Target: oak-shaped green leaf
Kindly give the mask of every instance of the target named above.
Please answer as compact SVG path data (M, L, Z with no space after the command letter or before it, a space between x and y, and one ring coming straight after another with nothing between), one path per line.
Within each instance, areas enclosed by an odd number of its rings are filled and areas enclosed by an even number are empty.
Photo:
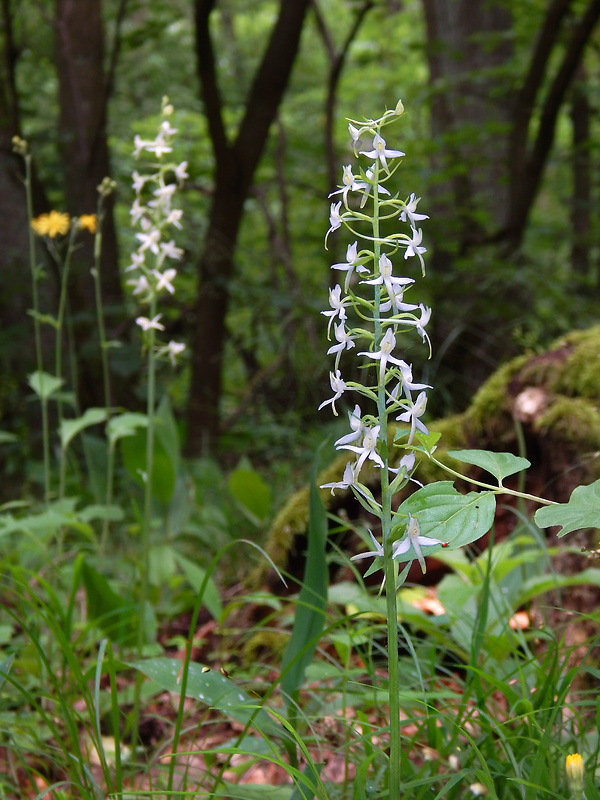
M558 533L559 537L576 530L587 528L600 528L600 479L591 484L575 488L567 504L555 504L538 509L534 516L534 520L539 527L561 526L562 530Z
M449 550L461 547L475 541L488 532L494 522L495 504L495 494L491 492L472 492L461 495L449 480L430 484L420 489L404 501L398 509L398 513L408 519L409 514L416 518L420 527L420 535L437 539L448 544ZM397 558L400 561L415 559L415 554L412 548ZM441 549L441 545L426 546L422 553L427 556Z
M448 451L448 455L461 462L477 466L489 472L496 477L500 484L502 479L528 468L532 464L525 458L516 456L511 453L502 452L498 453L490 451L473 449L467 449L463 450L452 450Z

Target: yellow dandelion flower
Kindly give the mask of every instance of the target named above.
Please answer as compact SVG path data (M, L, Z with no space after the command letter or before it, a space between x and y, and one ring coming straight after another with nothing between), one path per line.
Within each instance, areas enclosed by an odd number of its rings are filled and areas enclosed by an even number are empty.
M40 236L47 236L54 238L59 235L64 235L68 232L70 224L70 219L68 214L53 210L49 213L43 214L34 219L31 224L35 233Z
M578 753L566 755L566 771L569 788L574 797L580 797L584 791L585 781L585 768L582 756Z
M81 228L87 230L92 234L95 234L97 229L97 216L94 214L84 214L79 217L79 223Z
M48 214L42 214L31 221L31 226L36 234L40 236L46 235L48 228Z

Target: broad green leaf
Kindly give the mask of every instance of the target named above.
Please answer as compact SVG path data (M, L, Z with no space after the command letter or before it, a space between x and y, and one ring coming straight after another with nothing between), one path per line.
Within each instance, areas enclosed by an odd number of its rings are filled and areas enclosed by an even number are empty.
M567 504L555 504L538 509L534 516L534 520L539 527L544 528L552 526L561 526L562 530L558 533L559 537L576 530L587 528L600 528L600 479L591 484L575 488Z
M106 520L114 522L121 521L124 517L124 513L121 507L114 505L107 505L93 504L85 507L78 512L79 518L85 522L90 522L96 520Z
M258 784L257 785L232 783L224 780L219 783L219 787L215 790L215 796L227 800L291 800L292 787L288 785L277 786Z
M510 453L499 453L483 450L452 450L448 451L448 455L461 462L481 467L495 476L500 484L504 478L528 468L532 465L527 459L516 456Z
M148 418L146 414L134 412L124 412L126 413L111 417L107 427L107 432L111 445L114 445L119 439L134 435L137 430L142 427L146 427L148 423Z
M309 762L305 766L302 772L302 777L297 779L294 789L289 800L313 800L319 791L319 777L324 764L320 763Z
M151 547L148 554L149 563L148 570L148 578L151 585L157 587L166 586L176 571L175 551L171 546L163 543L164 544L157 544Z
M175 485L176 475L173 464L155 428L153 444L152 494L162 505L167 506L173 494ZM145 485L146 466L147 428L138 428L133 434L121 439L120 448L123 462L132 479L141 486Z
M74 437L83 430L87 428L105 421L107 417L107 410L104 408L88 408L80 418L62 421L60 427L60 438L63 449L67 448Z
M200 664L192 662L189 666L189 671L186 689L186 696L200 701L211 708L219 710L231 718L245 724L250 720L255 728L270 736L287 737L287 732L260 707L260 698L252 697L229 678L213 670L207 670ZM165 690L179 695L183 660L164 658L152 658L128 664L141 672Z
M0 663L0 689L1 689L5 681L6 676L10 673L15 657L14 653Z
M310 481L308 539L308 549L303 583L299 598L291 637L282 658L282 672L281 689L291 699L296 698L302 684L306 667L312 660L324 624L327 599L328 579L328 570L325 555L327 532L327 519L325 509L316 485L316 468L322 444L316 454L312 467Z
M558 574L537 576L527 581L518 589L513 601L516 608L529 602L536 597L547 592L571 586L582 585L592 585L600 588L600 569L596 568L588 568L577 574L573 575L562 575Z
M48 399L63 385L64 381L48 373L39 370L28 375L28 384L41 399Z
M17 435L13 433L4 431L0 431L0 444L4 444L13 443L19 440Z
M185 557L178 552L174 550L174 557L181 568L186 578L196 593L200 591L201 587L206 575L206 571L202 568ZM203 602L208 610L215 619L219 618L222 612L222 604L218 590L212 578L209 578L204 593Z
M180 448L179 433L168 395L166 393L162 399L157 410L155 434L159 440L168 456L173 468L175 475L178 471L181 457Z
M458 548L475 541L488 532L494 522L495 504L495 496L493 492L471 492L467 494L459 494L449 480L430 484L420 489L404 501L398 509L399 514L407 519L409 513L419 521L421 535L438 539L447 544L450 549ZM425 546L423 553L426 557L441 549L441 545ZM416 558L412 547L408 552L399 557L400 562Z
M45 542L61 528L66 528L75 530L91 541L95 541L95 534L90 525L81 518L75 510L75 501L71 499L65 499L54 503L38 514L32 514L21 517L15 517L11 514L7 514L0 517L0 537L15 532L27 532L40 542Z
M229 489L250 521L257 526L265 519L270 510L272 501L270 488L258 472L249 467L239 466L231 474L228 481Z
M88 618L96 622L105 635L114 642L125 645L133 645L137 639L137 628L138 614L137 604L123 598L112 589L105 577L84 560L81 569L82 578L86 593Z

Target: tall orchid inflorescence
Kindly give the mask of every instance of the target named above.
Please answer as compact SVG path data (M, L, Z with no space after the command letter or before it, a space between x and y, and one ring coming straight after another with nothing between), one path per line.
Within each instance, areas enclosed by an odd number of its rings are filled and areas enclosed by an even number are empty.
M178 131L168 122L174 110L165 96L162 103L162 119L158 134L154 140L144 140L136 134L134 154L137 158L142 154L152 154L155 160L144 174L133 171L133 186L136 196L130 212L132 225L141 228L136 237L140 244L132 256L132 262L126 271L138 273L136 277L127 281L140 301L149 305L149 316L140 316L135 320L150 340L149 346L154 346L155 331L162 331L161 314L157 313L157 298L162 292L174 293L174 280L178 272L170 264L181 259L184 251L176 245L172 235L172 228L181 229L182 210L174 206L174 195L187 177L187 161L177 164L164 161L162 157L172 152L173 138ZM156 355L168 356L174 365L176 357L184 348L183 344L172 341L167 345L159 347Z
M414 288L415 278L394 275L394 264L419 262L421 276L425 275L424 252L420 223L429 217L418 211L419 198L412 192L405 201L386 188L405 153L388 147L382 131L405 111L400 101L395 109L387 112L378 120L350 121L349 128L354 154L364 162L356 168L349 164L343 168L342 186L329 197L342 195L340 200L331 203L329 228L326 238L339 229L346 228L354 240L347 248L346 262L333 264L332 269L345 273L344 286L337 284L329 293L330 310L322 312L328 319L328 337L332 330L336 340L327 353L336 357L329 377L333 395L318 408L330 405L337 416L336 402L348 391L354 391L376 406L376 413L365 414L358 403L349 414L350 432L335 443L336 448L354 454L354 460L348 462L341 481L325 485L333 490L350 488L364 507L381 521L382 543L370 532L374 549L353 558L385 559L418 560L424 572L425 566L422 548L446 546L441 540L421 535L418 519L391 511L392 496L410 480L415 466L415 455L412 448L422 434L429 434L422 418L426 410L428 385L414 381L412 365L399 357L397 336L412 330L431 347L426 329L432 311L422 303L407 302L404 295ZM365 382L344 381L340 367L342 355L351 349L363 360ZM381 471L382 500L378 502L359 476L367 460ZM394 468L389 462L388 422L390 418L404 424L394 443L407 450ZM401 232L386 232L393 219L407 226Z

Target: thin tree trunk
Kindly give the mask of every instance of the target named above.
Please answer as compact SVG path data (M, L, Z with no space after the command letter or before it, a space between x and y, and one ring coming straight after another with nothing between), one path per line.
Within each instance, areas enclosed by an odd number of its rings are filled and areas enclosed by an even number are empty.
M199 264L200 287L196 304L192 341L192 369L188 413L188 453L197 455L216 444L220 420L220 405L226 338L226 317L229 305L230 283L234 274L234 257L245 201L248 196L254 175L268 138L270 128L283 97L299 47L302 28L310 0L282 0L277 21L250 90L243 119L234 142L228 142L224 127L222 103L217 80L215 61L209 26L210 16L216 5L215 0L195 0L196 42L199 74L205 111L216 162L215 188L202 257Z
M573 87L571 100L572 146L573 192L571 204L571 228L572 232L571 259L572 268L585 282L589 274L590 258L591 202L592 197L590 135L590 107L587 94L587 83L584 70L580 68L577 79Z
M110 176L109 152L106 135L108 84L104 72L104 39L101 0L56 0L55 33L56 62L58 71L60 112L59 129L62 157L65 168L65 192L68 212L74 216L95 213L97 205L97 187L104 177ZM93 238L83 233L80 247L75 256L70 298L82 321L76 328L76 346L80 353L95 330L94 316L95 300L91 269L93 262ZM116 232L113 213L113 198L109 197L105 206L101 266L101 284L105 310L122 309L123 297L118 265ZM103 392L98 360L82 363L79 384L80 400L83 406L102 404Z

